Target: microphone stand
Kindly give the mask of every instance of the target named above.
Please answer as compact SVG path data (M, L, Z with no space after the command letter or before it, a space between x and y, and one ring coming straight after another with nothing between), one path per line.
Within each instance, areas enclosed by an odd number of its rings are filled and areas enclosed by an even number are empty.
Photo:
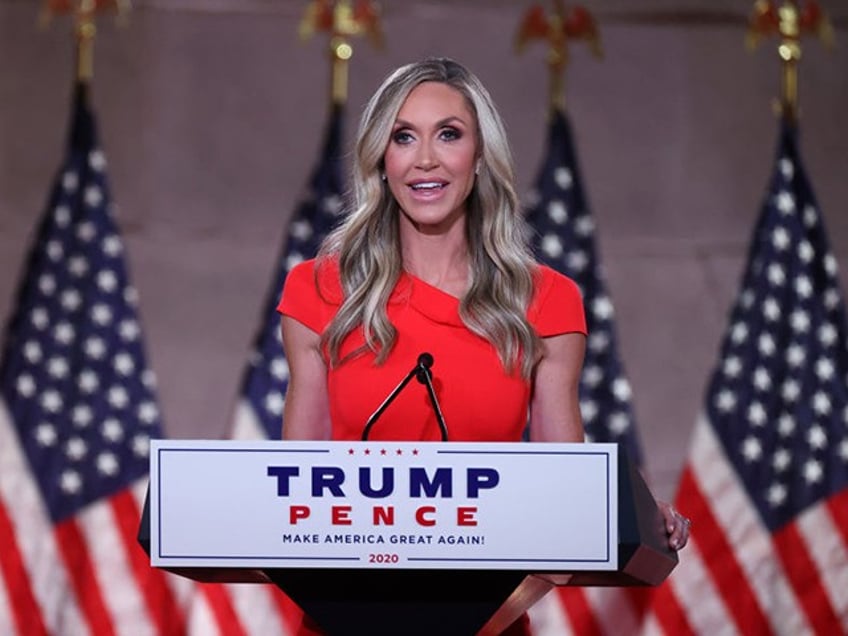
M386 398L369 418L362 432L361 441L367 441L371 429L377 420L391 403L409 382L414 377L427 388L428 396L434 411L441 433L442 442L448 441L448 431L432 383L432 375L430 369L433 363L433 356L428 353L422 353L419 357L417 363Z
M432 374L429 368L430 365L425 365L420 362L416 367L415 372L417 380L426 386L429 398L435 414L441 433L441 438L443 442L448 442L448 432L432 383ZM432 365L432 356L430 359Z
M362 432L361 441L367 441L371 429L376 421L379 417L400 392L419 371L418 363L402 380L388 396L373 414L369 418Z

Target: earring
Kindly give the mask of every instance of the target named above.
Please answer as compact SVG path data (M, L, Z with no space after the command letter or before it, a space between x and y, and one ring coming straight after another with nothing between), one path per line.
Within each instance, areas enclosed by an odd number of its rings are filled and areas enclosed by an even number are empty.
M384 182L388 179L387 178L385 173L381 173L380 177L383 182Z
M478 160L475 166L475 175L479 175L480 171L480 161Z

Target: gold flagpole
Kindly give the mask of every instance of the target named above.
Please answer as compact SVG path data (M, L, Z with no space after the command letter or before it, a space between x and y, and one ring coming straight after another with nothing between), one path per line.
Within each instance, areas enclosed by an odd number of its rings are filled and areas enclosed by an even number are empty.
M569 59L568 46L572 40L583 40L588 43L591 51L597 58L603 57L599 33L595 19L584 6L577 5L566 9L565 4L562 0L554 0L553 12L547 13L540 4L532 5L524 14L515 39L516 52L520 54L531 40L544 40L548 46L547 62L549 70L549 105L551 112L565 109L565 96L564 75Z
M772 0L757 0L748 22L746 41L749 48L754 49L764 39L774 36L780 40L777 49L781 62L781 92L776 108L778 113L793 123L797 122L799 117L798 94L798 64L801 57L801 36L814 33L828 49L833 46L834 38L832 25L818 4L815 0L785 0L779 3Z
M354 2L347 0L311 0L307 6L299 27L300 40L306 40L318 31L330 34L331 80L330 96L332 105L341 105L346 102L348 90L348 63L354 53L350 39L355 36L366 35L379 50L383 47L383 36L380 24L378 6L370 0L358 0Z
M124 19L130 8L130 0L46 0L43 5L40 20L41 24L45 27L49 23L53 16L73 14L75 21L76 53L76 78L78 82L89 83L93 79L94 67L94 41L96 33L95 17L99 13L110 11L116 12L120 23Z

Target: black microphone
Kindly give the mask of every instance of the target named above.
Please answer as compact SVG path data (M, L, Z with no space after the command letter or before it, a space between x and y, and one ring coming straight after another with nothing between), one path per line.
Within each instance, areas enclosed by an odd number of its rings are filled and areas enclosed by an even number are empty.
M443 441L448 441L448 431L440 407L433 388L430 368L434 361L432 354L426 352L419 355L417 363L392 391L383 402L368 419L362 433L361 440L367 441L371 428L377 420L391 403L414 376L421 383L425 385L439 425Z

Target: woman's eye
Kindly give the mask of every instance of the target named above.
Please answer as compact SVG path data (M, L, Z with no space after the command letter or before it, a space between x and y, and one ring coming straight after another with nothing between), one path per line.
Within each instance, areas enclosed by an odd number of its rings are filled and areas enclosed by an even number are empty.
M408 143L412 140L412 136L408 131L400 130L393 133L392 138L393 142L400 144L404 144Z
M446 128L441 131L441 139L449 141L460 139L462 135L460 131L454 128Z

